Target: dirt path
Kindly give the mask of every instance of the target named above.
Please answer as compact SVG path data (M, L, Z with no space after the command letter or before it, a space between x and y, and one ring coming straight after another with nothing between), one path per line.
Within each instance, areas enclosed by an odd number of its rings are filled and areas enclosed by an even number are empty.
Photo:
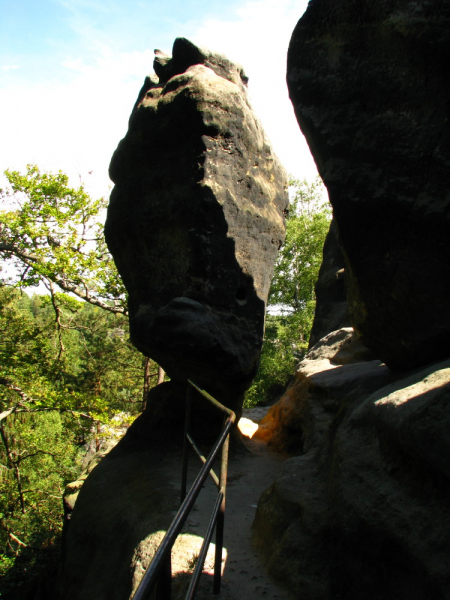
M214 598L221 600L252 600L256 599L277 600L288 600L288 596L268 578L266 571L252 547L252 533L251 528L258 500L262 492L273 483L283 461L283 457L270 450L264 443L245 438L246 451L233 452L229 462L225 525L224 558L223 566L222 589L219 595L213 596L212 592L213 548L211 548L205 568L208 575L203 574L197 596L198 600L210 600ZM180 546L174 553L173 560L175 573L179 562L179 572L185 571L185 563L193 562L206 529L217 491L212 482L208 479L184 528L187 535L182 537ZM244 411L244 417L254 422L259 421L268 409L258 409ZM189 481L192 482L198 469L198 463L192 458ZM181 576L178 583L180 587L187 587Z

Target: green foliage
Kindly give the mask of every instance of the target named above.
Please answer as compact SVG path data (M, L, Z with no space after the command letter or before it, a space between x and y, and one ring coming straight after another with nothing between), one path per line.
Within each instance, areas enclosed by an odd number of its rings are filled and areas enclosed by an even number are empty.
M105 421L117 411L137 412L142 405L143 372L145 358L133 348L129 341L128 320L122 315L108 312L84 302L80 302L62 295L56 295L53 301L57 302L59 329L56 324L52 301L49 296L22 296L7 287L0 287L0 380L0 404L5 408L18 405L15 410L55 409L72 411ZM156 377L156 366L151 374Z
M78 454L82 444L88 440L96 420L108 425L117 410L135 414L141 409L144 357L133 349L128 340L128 323L123 315L110 313L92 305L71 299L66 305L64 296L58 296L62 330L55 329L55 313L49 296L28 296L4 286L0 290L0 477L2 492L0 500L0 559L5 578L2 588L14 590L26 574L39 572L56 553L62 525L62 493L67 482L76 478L79 468Z
M10 185L8 189L0 191L0 199L6 208L0 214L0 253L7 261L8 269L3 271L3 279L20 287L44 284L49 288L53 285L112 312L126 313L126 301L124 288L105 243L101 219L108 201L104 198L93 201L81 185L78 189L69 187L67 176L61 172L54 174L40 172L36 165L28 165L26 174L6 170L5 175Z
M296 327L294 319L279 315L272 315L268 314L266 318L265 336L258 373L253 384L246 394L244 406L249 408L259 403L263 404L282 393L288 379L293 374L296 361L295 344L291 341L295 339Z
M130 421L143 407L143 393L151 380L156 383L158 368L130 345L125 291L104 241L102 219L106 205L106 199L92 200L81 187L72 189L65 174L41 173L36 166L29 166L25 175L11 170L4 172L11 187L0 192L4 209L0 213L0 256L3 260L0 273L0 479L2 486L0 502L0 574L5 576L1 591L9 589L12 597L17 597L17 588L32 571L49 564L47 558L57 550L62 524L62 493L67 482L76 478L79 467L78 455L82 444L99 431L99 424L113 424L112 416L119 411L125 412L123 420ZM47 294L30 296L18 291L38 285L47 289Z
M3 444L0 451L0 472L2 491L0 498L1 525L0 530L0 545L3 550L0 561L0 574L5 577L2 587L5 592L9 589L13 590L34 570L48 563L58 546L62 520L62 495L65 485L76 476L78 467L77 460L78 448L73 442L74 433L71 428L69 420L56 411L44 413L21 413L10 416L0 429Z
M246 395L245 406L249 407L259 403L269 402L283 391L289 378L294 374L295 365L302 357L306 351L313 322L315 307L315 285L322 260L323 245L330 226L331 212L328 204L324 202L324 185L319 179L312 183L291 180L291 205L286 220L286 240L279 253L275 266L269 295L265 334L259 370L256 379Z
M286 239L277 259L269 295L269 306L279 305L285 312L301 313L311 308L310 304L315 300L314 289L322 259L323 244L330 225L331 213L329 206L323 203L323 185L320 180L310 184L305 181L292 180L291 184L292 196L290 209L286 221ZM309 322L306 318L305 324Z
M16 390L26 390L26 397L32 397L34 406L38 407L44 404L51 407L56 405L59 400L64 402L64 398L59 399L57 391L52 384L53 374L53 361L51 349L51 342L45 329L39 325L32 313L23 308L25 301L19 302L17 293L5 287L0 287L0 380L3 385L0 386L0 401L5 409L12 403L21 402L26 404L26 399L19 395Z

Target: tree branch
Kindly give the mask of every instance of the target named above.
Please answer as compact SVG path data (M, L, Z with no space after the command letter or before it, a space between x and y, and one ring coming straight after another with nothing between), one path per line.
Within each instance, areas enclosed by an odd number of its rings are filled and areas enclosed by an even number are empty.
M12 391L16 392L22 399L25 403L29 402L30 403L37 403L37 400L31 398L24 393L21 388L17 387L12 384L5 378L0 378L0 385L3 385ZM0 422L11 414L18 411L18 407L23 406L23 404L19 402L13 406L6 410L0 413Z
M0 413L0 422L5 419L13 413L17 411L17 407L20 405L16 405Z
M49 286L45 285L50 292L52 305L55 313L56 326L59 344L58 360L60 360L65 350L62 337L61 311L59 306L56 301L56 295L53 282L50 280Z
M35 456L39 454L44 454L49 455L53 457L58 456L54 453L53 453L46 451L41 450L37 450L36 452L28 454L24 456L18 456L16 460L17 464L28 458Z
M76 284L68 282L62 277L54 273L45 275L38 272L39 276L43 279L53 282L66 292L72 293L84 300L92 304L115 314L122 314L127 315L128 311L123 307L118 307L114 305L110 305L95 297L91 296L90 292L86 286L83 288ZM8 252L20 259L29 267L35 266L36 263L41 265L45 265L43 259L31 253L19 249L13 244L0 242L0 251ZM28 263L34 263L34 265Z
M13 469L15 478L17 483L17 489L19 496L22 514L25 514L25 501L23 493L22 488L21 476L18 464L13 455L10 449L7 436L5 432L3 422L0 422L0 436L2 440L8 460L11 465Z
M53 407L34 406L36 407L25 406L22 402L20 402L0 413L0 423L9 416L14 413L25 412L32 413L50 411L55 411L61 413L67 412L71 414L75 417L82 417L91 420L95 420L93 417L83 412L70 409ZM38 400L32 398L28 396L18 387L13 385L5 378L0 378L0 385L4 385L9 389L17 393L21 397L23 401L32 405L38 404Z
M22 542L18 537L13 534L14 533L9 532L9 538L18 545L18 546L17 550L14 551L16 555L18 550L18 549L20 546L24 547L28 547L26 543Z

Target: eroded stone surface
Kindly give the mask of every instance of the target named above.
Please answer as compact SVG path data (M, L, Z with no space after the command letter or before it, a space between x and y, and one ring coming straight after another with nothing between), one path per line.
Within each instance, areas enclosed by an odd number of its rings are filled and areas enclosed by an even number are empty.
M369 600L442 600L450 598L450 569L447 558L450 551L450 511L448 501L450 491L449 440L450 361L446 361L408 373L393 373L379 361L362 362L359 350L354 355L360 362L350 363L351 331L347 329L330 335L319 343L301 364L294 383L261 423L261 436L276 447L297 455L287 460L280 475L260 499L255 522L255 541L266 559L269 572L287 587L293 599L326 600L356 600L363 597ZM334 360L342 350L345 357L343 366Z
M448 305L450 250L450 126L449 115L450 80L447 73L450 56L450 4L439 0L420 2L409 0L353 1L313 0L293 33L288 56L288 85L297 117L328 190L339 232L346 265L347 286L352 324L377 356L393 368L413 368L448 356L450 317Z
M148 77L131 116L128 133L120 143L112 159L109 173L115 184L111 197L105 231L108 244L129 293L131 339L138 349L158 362L172 377L184 380L189 377L230 405L239 406L240 396L250 384L257 369L263 332L265 305L277 251L284 237L284 212L287 206L286 173L275 156L249 103L246 91L246 78L241 68L223 57L198 48L183 38L175 40L172 59L158 51L155 61L156 76Z
M339 411L348 403L364 397L396 378L383 363L375 359L355 335L352 328L344 328L331 333L312 348L298 366L294 381L289 386L279 401L271 407L262 421L255 435L269 443L272 447L281 452L296 453L305 452L319 444Z
M327 335L332 332L351 325L348 313L347 297L344 280L345 263L340 246L336 224L333 219L325 241L323 251L323 258L315 288L316 300L316 306L314 320L309 341L309 348L311 348Z

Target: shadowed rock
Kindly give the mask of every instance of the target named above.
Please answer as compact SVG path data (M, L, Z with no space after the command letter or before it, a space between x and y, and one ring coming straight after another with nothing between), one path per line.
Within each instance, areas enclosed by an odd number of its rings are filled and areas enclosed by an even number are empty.
M107 242L129 294L131 340L138 349L162 365L173 379L191 378L229 405L239 409L242 394L251 383L257 369L263 333L265 305L277 251L284 238L284 212L287 206L287 176L273 152L249 104L243 70L224 57L199 48L187 40L179 37L174 43L172 59L157 50L154 66L156 75L147 78L131 115L128 133L120 143L111 161L110 175L115 184L111 197L105 231Z
M368 347L391 368L413 368L448 356L448 338L450 331L450 312L448 308L448 291L450 287L450 219L450 126L449 115L450 4L439 0L420 2L409 0L354 1L314 0L296 27L291 40L288 57L288 86L297 117L328 190L338 228L345 261L349 310L352 322Z
M275 482L260 498L254 526L256 543L265 558L270 574L289 589L292 599L327 600L356 600L362 598L369 600L442 600L450 598L450 570L448 562L450 528L449 491L450 487L449 438L450 360L405 373L393 372L369 355L349 327L325 336L306 356L300 365L294 382L262 421L257 434L277 448L297 455L287 460Z

